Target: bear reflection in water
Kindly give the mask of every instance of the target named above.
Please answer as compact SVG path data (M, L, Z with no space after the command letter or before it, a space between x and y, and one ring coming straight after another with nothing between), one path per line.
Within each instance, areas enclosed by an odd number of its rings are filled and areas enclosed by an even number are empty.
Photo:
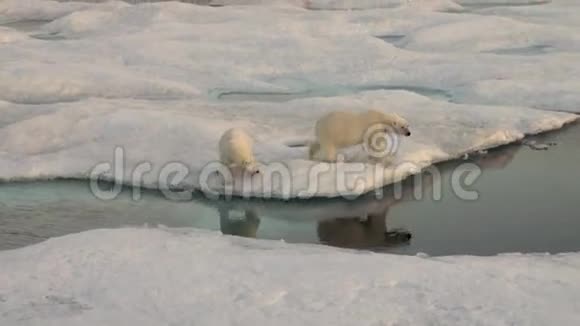
M404 229L388 230L386 220L388 209L383 214L369 215L366 219L356 218L338 218L318 222L317 232L320 242L329 245L338 247L360 249L378 247L390 247L409 243L412 236L411 233Z
M419 187L414 177L407 178L399 189L401 192L397 194L394 186L388 186L383 189L383 199L377 199L372 193L353 200L340 199L293 201L288 202L270 201L237 200L212 202L212 206L216 206L220 216L220 229L225 234L256 238L261 219L284 220L285 227L293 222L311 223L318 238L310 241L338 247L357 249L382 249L409 244L412 238L412 233L404 229L389 229L387 217L392 206L405 201L418 200L417 191L424 199L434 192L434 175L428 172L421 175ZM516 145L511 145L498 150L494 150L484 155L476 155L470 158L470 162L476 164L482 169L502 169L510 163L521 147ZM453 161L438 167L443 175L465 161ZM292 237L288 231L287 242L296 242ZM447 177L443 176L442 184L450 184L445 180ZM302 235L298 242L304 242ZM287 233L283 231L276 234Z
M400 245L408 244L411 238L411 233L402 229L389 229L387 225L387 216L390 207L395 204L412 196L414 187L407 185L411 182L405 182L402 187L401 196L394 196L394 187L385 187L383 198L377 199L372 193L354 200L339 199L321 200L309 200L284 202L274 201L250 201L242 199L216 202L211 203L217 208L220 219L220 230L225 234L247 237L256 238L262 219L283 220L285 227L295 222L310 224L318 238L310 241L338 247L360 249L384 248ZM427 175L422 178L423 191L428 191L431 187L433 176ZM289 242L296 242L291 237L292 232L288 232L290 238L283 237ZM298 242L304 242L303 238ZM282 230L282 234L287 233Z
M312 223L317 232L319 242L325 244L338 247L359 249L379 247L389 247L408 243L411 238L411 233L403 229L388 230L387 223L388 206L384 206L380 212L363 212L358 215L351 214L344 217L336 217L320 219L320 217L312 216ZM257 238L257 232L261 221L256 208L242 208L237 205L228 205L228 207L222 206L218 208L220 219L220 231L225 234L253 238ZM261 210L264 217L271 216L277 212L273 209ZM309 215L302 215L302 221ZM392 201L384 200L389 203ZM282 217L288 220L290 218Z

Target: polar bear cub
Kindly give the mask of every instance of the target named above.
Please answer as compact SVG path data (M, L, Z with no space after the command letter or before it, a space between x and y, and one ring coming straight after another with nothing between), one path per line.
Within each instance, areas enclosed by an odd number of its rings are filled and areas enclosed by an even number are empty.
M322 117L316 122L315 131L316 141L310 144L309 149L309 156L312 160L316 154L321 154L321 160L329 162L336 161L337 150L343 148L356 145L361 144L365 141L365 134L372 126L384 125L384 132L393 132L399 135L406 136L410 136L409 124L405 119L398 115L393 113L384 113L377 110L368 110L363 112L358 113L343 111L334 111L327 114Z
M221 163L231 169L236 168L249 172L253 175L260 172L253 153L253 140L245 131L239 128L231 128L226 131L219 140L219 151Z

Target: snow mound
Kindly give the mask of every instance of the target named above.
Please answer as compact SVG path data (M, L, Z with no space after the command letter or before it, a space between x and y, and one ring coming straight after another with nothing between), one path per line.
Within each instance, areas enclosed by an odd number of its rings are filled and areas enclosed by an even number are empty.
M96 230L53 239L21 249L0 252L0 264L4 267L0 277L0 325L117 325L137 322L142 325L298 325L423 325L434 324L457 325L577 325L580 321L577 311L580 303L580 255L576 253L553 255L513 254L490 257L457 256L436 258L365 253L311 245L290 245L278 242L223 236L219 233L188 230L154 229L119 229L115 230Z
M47 21L59 18L75 12L75 11L94 8L95 4L88 3L80 1L76 2L71 1L63 2L47 0L3 0L0 4L0 23L28 20L33 21ZM99 5L99 8L108 8L112 9L121 8L128 5L124 2L120 1L107 1Z
M419 9L446 11L455 11L463 9L459 4L451 0L416 0L412 1L400 0L331 0L308 0L306 4L308 9L329 10L364 10L386 8L411 7Z
M553 1L551 0L495 0L491 1L487 0L454 0L457 2L464 5L474 5L497 6L521 6L540 5L547 4Z
M0 27L0 45L2 44L15 42L23 40L27 38L25 34L18 32L8 28Z
M576 28L545 26L523 22L509 18L490 16L474 16L470 20L454 22L424 28L413 33L405 42L405 48L414 50L452 52L457 51L466 51L473 52L492 51L498 49L523 48L535 45L549 45L565 50L580 49L580 37L575 33Z

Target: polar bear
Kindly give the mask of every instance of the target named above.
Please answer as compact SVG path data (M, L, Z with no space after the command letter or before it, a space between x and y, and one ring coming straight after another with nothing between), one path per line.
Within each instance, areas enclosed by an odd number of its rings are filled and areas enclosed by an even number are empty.
M253 140L245 131L239 128L231 128L226 131L219 140L219 154L221 163L231 169L236 168L249 172L253 175L261 172L258 167L258 166L253 153Z
M313 159L317 153L322 155L321 160L329 162L336 161L337 150L343 148L360 144L370 140L365 138L369 129L378 126L382 128L380 131L387 133L391 132L406 137L411 135L408 122L399 115L392 113L386 113L371 109L360 113L349 112L345 111L334 111L327 114L322 117L316 122L315 129L316 140L309 145L309 158Z

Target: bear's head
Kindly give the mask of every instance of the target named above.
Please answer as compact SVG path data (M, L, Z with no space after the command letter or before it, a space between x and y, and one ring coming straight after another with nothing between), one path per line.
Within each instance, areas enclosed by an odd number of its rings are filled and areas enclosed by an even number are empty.
M407 137L411 135L411 132L409 128L409 123L403 118L397 114L391 113L393 114L387 114L386 121L384 121L384 123L389 124L393 128L396 133L403 136L407 136Z
M248 161L244 161L243 160L242 165L245 171L249 172L252 175L259 174L260 172L260 170L258 165L256 162Z
M410 136L411 134L409 127L409 123L405 119L399 115L395 113L385 113L381 111L375 109L371 109L365 113L367 121L374 123L378 123L386 125L384 132L389 133L393 132L399 135L406 136Z

